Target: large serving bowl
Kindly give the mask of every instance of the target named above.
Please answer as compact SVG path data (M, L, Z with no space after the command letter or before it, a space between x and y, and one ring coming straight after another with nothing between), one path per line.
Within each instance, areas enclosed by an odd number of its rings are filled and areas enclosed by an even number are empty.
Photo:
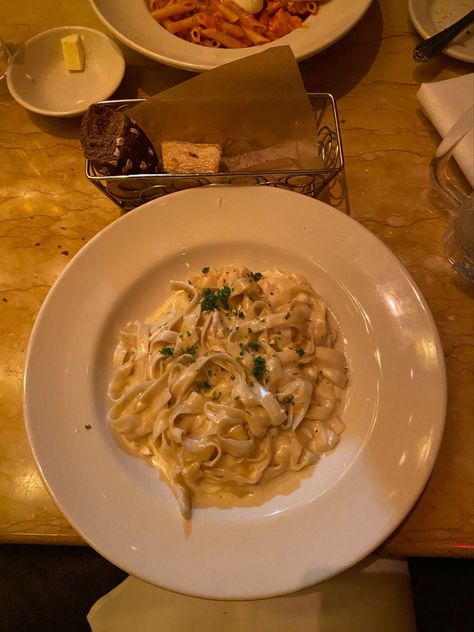
M92 6L98 16L116 37L129 47L150 58L168 65L192 71L208 70L273 46L290 45L297 60L302 60L326 48L344 36L361 18L371 3L371 0L329 0L320 6L317 15L309 17L302 28L297 29L286 36L268 44L240 49L209 48L185 41L167 31L151 17L145 0L90 0Z

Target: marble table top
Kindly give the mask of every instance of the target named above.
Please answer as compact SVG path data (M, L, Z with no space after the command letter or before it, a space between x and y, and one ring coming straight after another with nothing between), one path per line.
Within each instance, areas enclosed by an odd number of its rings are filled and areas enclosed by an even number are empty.
M448 212L430 185L429 164L440 138L423 114L415 95L421 83L455 77L472 71L470 65L443 55L424 65L416 65L410 53L419 39L409 19L406 3L395 0L379 0L344 38L325 51L299 65L308 92L331 92L337 100L345 154L345 172L326 199L369 229L392 250L416 281L432 312L441 337L446 360L449 392L446 430L432 476L411 513L379 550L387 556L474 556L473 346L474 330L473 288L455 274L448 263L441 243L449 222ZM37 313L51 286L71 258L91 238L120 215L120 209L86 180L79 138L79 119L52 119L29 113L14 101L2 81L0 93L0 542L53 543L84 543L49 496L35 467L26 434L22 411L22 382L26 346ZM78 24L104 30L86 0L43 0L33 14L29 0L18 0L0 6L1 36L14 48L38 32L59 25ZM146 97L193 76L189 73L157 64L123 47L128 68L116 98Z

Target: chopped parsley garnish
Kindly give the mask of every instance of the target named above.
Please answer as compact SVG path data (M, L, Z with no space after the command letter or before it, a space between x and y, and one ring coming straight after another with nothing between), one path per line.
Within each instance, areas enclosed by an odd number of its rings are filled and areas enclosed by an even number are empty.
M292 404L294 401L294 397L293 395L289 395L285 397L284 397L282 401L285 403Z
M259 351L259 350L261 346L259 342L257 341L252 341L248 343L248 347L254 351Z
M249 278L256 282L257 282L263 277L262 273L258 272L252 273L254 272L249 272L248 275Z
M184 348L183 351L184 354L188 354L195 357L197 354L197 347L196 345L192 345L192 346Z
M301 357L303 356L305 352L304 351L301 347L297 347L299 348L296 348L296 353Z
M168 357L172 357L174 352L173 353L173 349L170 347L164 347L160 352L161 354Z
M202 293L202 297L201 306L203 311L210 311L229 308L229 303L228 303L231 292L230 286L226 286L218 289L205 288Z
M238 316L240 319L244 319L245 318L245 314L242 310L238 311Z
M198 392L202 392L210 390L212 387L210 383L206 381L202 381L196 383L193 390L197 391Z
M208 273L210 268L207 266L202 268L202 272L203 274L207 274Z
M93 427L89 424L85 424L84 427L87 431L88 430L92 428Z
M235 380L235 375L230 375L230 380Z
M261 356L254 357L254 362L252 374L259 380L262 380L265 375L267 371L265 358Z

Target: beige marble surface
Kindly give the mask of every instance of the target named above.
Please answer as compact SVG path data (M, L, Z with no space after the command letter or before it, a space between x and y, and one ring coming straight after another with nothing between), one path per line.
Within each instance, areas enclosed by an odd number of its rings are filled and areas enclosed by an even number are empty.
M326 51L299 65L308 91L330 91L337 97L346 160L345 179L340 186L345 195L339 206L376 235L395 253L417 282L432 311L441 336L447 362L449 397L446 431L433 473L415 508L381 549L385 554L474 556L473 511L474 506L473 441L474 412L473 395L473 290L452 272L443 253L441 240L448 224L448 216L430 187L427 168L439 138L421 112L415 97L420 82L453 77L473 70L469 65L443 56L421 67L412 62L411 51L418 39L410 23L405 1L382 0L373 3L365 17L346 37ZM50 287L74 254L95 234L120 215L118 208L87 182L78 137L78 121L50 119L30 114L12 100L2 83L0 91L0 542L82 543L49 496L36 470L26 436L21 406L23 365L29 335L39 308ZM32 14L30 0L18 0L0 5L0 35L14 47L40 31L54 26L77 24L103 29L86 1L43 0ZM117 95L124 97L148 95L188 78L190 74L161 66L125 49L128 70Z

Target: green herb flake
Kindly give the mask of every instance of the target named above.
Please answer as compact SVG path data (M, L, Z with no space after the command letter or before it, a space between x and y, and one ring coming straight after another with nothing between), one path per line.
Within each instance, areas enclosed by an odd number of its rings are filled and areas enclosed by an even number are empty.
M207 274L208 273L210 268L207 266L202 268L202 272L203 274Z
M184 348L183 351L184 354L188 354L194 357L198 356L197 355L197 347L196 345L192 345L192 346Z
M84 427L87 430L89 430L93 427L89 424L85 424Z
M283 403L291 404L294 403L294 397L293 395L289 395L285 397L284 396Z
M267 371L266 366L266 362L265 358L261 356L258 356L254 358L253 370L252 373L258 380L262 380L265 375Z
M245 314L242 310L238 311L238 315L239 319L243 319L245 318Z
M254 272L250 272L249 274L248 272L248 277L252 280L256 282L257 282L263 277L262 273L258 272L252 273Z
M297 348L296 349L296 353L301 357L305 354L304 350L300 347L299 347Z
M174 353L172 348L170 347L164 347L164 348L160 350L160 353L165 356L168 357L172 357Z
M206 381L200 381L202 382L197 382L194 386L193 390L197 391L198 392L202 392L209 391L212 387L210 383Z
M228 302L232 289L228 286L217 289L205 288L202 293L201 307L203 311L210 311L224 309L228 310L229 306Z
M252 341L248 343L248 347L252 350L255 351L259 351L261 346L259 342L257 341Z
M230 380L235 380L235 375L230 375Z

